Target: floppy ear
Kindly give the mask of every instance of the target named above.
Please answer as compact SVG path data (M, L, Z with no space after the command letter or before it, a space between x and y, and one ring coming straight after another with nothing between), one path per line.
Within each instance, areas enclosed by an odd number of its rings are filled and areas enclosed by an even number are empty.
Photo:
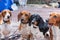
M4 23L3 22L3 17L0 13L0 24Z
M44 23L43 19L41 18L43 17L39 17L39 24L43 25Z
M32 16L33 15L30 15L29 22L29 26L31 26Z
M10 13L10 16L12 16L12 12L8 12Z
M42 18L40 16L39 20L39 24L38 24L40 31L43 27L44 29L44 22Z
M56 23L59 27L60 25L60 20L59 17L57 21L56 19Z
M1 14L4 18L5 13L3 10L1 13Z
M31 13L29 13L29 19L31 17Z
M18 22L20 20L21 16L21 11L18 15Z

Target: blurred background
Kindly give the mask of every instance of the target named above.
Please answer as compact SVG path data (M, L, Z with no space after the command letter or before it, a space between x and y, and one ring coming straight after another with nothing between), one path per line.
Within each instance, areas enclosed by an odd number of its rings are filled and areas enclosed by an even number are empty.
M60 0L0 0L0 12L5 9L14 10L18 10L18 8L23 7L24 8L26 6L33 7L31 6L37 7L37 6L41 8L60 8Z
M27 4L48 4L52 2L60 2L60 0L27 0ZM15 0L13 1L17 4L19 4L18 1L20 0Z
M23 1L25 2L25 6L27 4L36 4L41 5L45 4L44 7L49 6L53 8L60 8L60 0L20 0L21 1L17 0L14 0L14 4L15 3L18 5L22 5L20 3ZM22 2L22 4L23 4L23 3Z

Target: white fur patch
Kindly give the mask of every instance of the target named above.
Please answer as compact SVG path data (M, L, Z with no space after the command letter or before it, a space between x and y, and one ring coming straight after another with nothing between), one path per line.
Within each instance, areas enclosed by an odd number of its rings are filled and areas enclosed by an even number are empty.
M60 30L58 26L52 26L53 35L54 39L53 37L54 40L59 40L60 38L59 39L60 33L59 34Z
M50 38L50 34L49 29L45 34L45 35L48 34Z
M11 22L13 23L9 24L4 24L0 25L0 31L1 37L0 38L4 38L6 36L14 35L18 28L18 23ZM5 29L10 32L8 35L3 35L2 31L5 30ZM16 25L15 26L15 24L16 24ZM18 33L17 32L17 34L18 34Z
M42 32L40 32L38 26L35 27L37 28L33 28L33 24L31 27L31 31L33 35L34 39L38 40L40 37L40 39L45 37L44 36Z

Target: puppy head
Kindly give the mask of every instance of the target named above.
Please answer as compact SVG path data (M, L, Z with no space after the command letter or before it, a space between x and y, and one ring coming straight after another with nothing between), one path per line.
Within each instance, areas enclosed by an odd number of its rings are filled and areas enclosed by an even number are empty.
M18 15L18 21L21 21L21 23L27 23L29 20L31 14L27 11L21 11Z
M34 15L31 15L30 20L30 24L28 25L32 25L31 24L38 26L41 22L42 25L43 19L39 16L41 15L36 14L32 14Z
M56 13L51 13L48 21L49 25L53 25L57 26L60 25L60 14Z
M4 23L3 22L3 17L0 12L0 24Z
M11 11L6 9L1 12L3 17L3 20L6 21L10 19L11 15Z

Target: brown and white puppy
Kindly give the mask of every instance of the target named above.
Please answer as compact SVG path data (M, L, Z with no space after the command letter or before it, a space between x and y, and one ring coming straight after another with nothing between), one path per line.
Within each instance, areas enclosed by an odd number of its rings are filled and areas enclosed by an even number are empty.
M11 25L7 25L11 23L10 20L11 15L11 11L7 9L6 9L2 11L0 15L0 19L2 26L1 24L0 26L1 32L0 30L2 37L2 38L6 36L10 33L9 28L11 27L7 27ZM2 23L3 23L4 24L2 24Z
M29 20L31 14L27 11L25 10L20 12L18 15L18 21L20 21L19 28L18 28L22 36L21 36L22 38L21 40L25 40L26 39L26 40L30 40L30 37L32 36L30 31ZM20 39L19 40L20 40Z
M11 16L12 15L10 10L6 9L2 11L1 14L2 14L4 23L10 24L10 20Z
M51 35L50 35L52 39L54 39L54 40L59 40L59 34L58 34L59 33L59 28L60 28L60 14L59 13L54 12L50 14L50 16L48 21L48 24L53 27L51 27L52 30L51 30L51 32L50 31ZM53 38L54 36L57 37L55 39ZM56 36L55 35L56 35Z

